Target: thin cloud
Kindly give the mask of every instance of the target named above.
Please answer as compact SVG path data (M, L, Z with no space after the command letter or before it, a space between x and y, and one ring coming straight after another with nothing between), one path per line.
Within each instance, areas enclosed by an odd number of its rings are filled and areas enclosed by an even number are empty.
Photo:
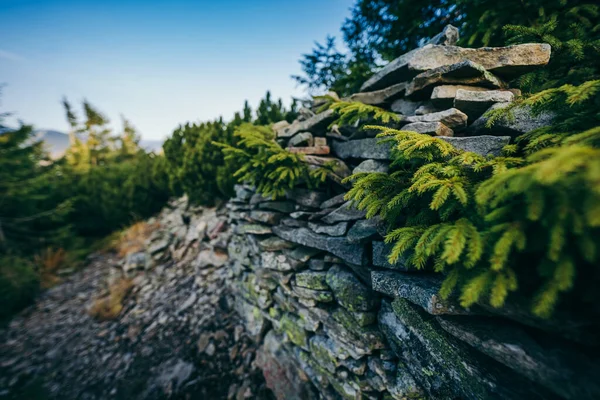
M17 54L7 51L0 49L0 59L3 59L16 62L24 61L24 58Z

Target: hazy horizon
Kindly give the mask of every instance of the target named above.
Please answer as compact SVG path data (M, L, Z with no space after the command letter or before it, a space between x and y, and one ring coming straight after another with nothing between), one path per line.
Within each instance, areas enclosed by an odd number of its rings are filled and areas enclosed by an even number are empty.
M168 1L108 0L103 2L66 0L0 0L0 68L0 83L5 83L2 93L0 110L15 113L7 122L14 124L18 119L34 125L36 129L66 131L68 127L60 101L64 94L78 108L84 97L109 117L114 128L120 130L120 115L127 117L146 140L162 140L180 123L232 117L234 112L240 110L247 99L254 109L267 90L288 104L292 96L301 97L306 94L289 76L300 73L299 60L302 54L311 51L314 41L322 41L328 33L340 36L339 28L354 1L346 0L288 2L261 0L250 2L238 0L204 1Z

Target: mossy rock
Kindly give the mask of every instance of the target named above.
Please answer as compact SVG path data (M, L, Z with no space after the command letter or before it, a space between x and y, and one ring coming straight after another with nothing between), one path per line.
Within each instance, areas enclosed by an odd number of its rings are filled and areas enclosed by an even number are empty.
M339 265L336 265L327 272L327 283L331 288L338 303L350 311L360 312L369 311L375 308L378 303L378 298L376 294L359 280L353 273Z

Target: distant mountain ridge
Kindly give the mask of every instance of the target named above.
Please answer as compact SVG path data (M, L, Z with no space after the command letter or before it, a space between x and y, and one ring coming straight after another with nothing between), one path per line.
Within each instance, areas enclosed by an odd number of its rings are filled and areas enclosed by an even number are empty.
M66 133L54 130L37 130L35 133L36 139L43 141L52 158L60 158L65 152L69 145L69 135ZM158 153L162 151L162 141L152 140L145 140L143 138L140 142L140 146L147 151Z

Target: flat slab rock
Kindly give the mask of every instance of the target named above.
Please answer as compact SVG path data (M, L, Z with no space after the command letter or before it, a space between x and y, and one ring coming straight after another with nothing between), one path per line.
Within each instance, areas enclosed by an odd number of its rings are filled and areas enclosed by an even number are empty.
M328 197L326 193L317 191L314 191L306 189L297 188L289 191L286 194L287 199L295 201L299 205L307 207L318 208ZM295 218L294 216L291 217Z
M506 321L492 318L458 317L438 317L439 325L450 334L526 377L549 389L558 395L567 399L600 399L600 381L596 378L600 377L600 360L588 353L584 353L579 349L570 347L563 341L558 341L549 336L542 338L534 338L525 330L517 324L511 324Z
M436 107L444 109L453 107L457 91L461 89L465 90L474 91L488 91L488 88L474 86L460 85L441 85L435 87L431 95L431 101Z
M436 320L405 299L398 298L391 303L383 302L379 316L379 324L389 341L395 343L392 347L405 362L404 364L416 380L428 394L428 398L495 399L555 399L552 394L484 355L475 351L466 344L457 340L440 327Z
M303 121L296 121L290 125L282 128L277 131L277 138L288 138L293 136L300 132L306 131L315 134L325 133L329 124L335 119L333 110L327 110Z
M422 134L426 134L434 136L443 136L450 137L454 135L454 131L442 123L440 122L414 122L404 126L402 129L404 131L410 131Z
M409 84L406 91L406 95L417 99L430 97L433 91L434 86L445 84L476 85L493 89L508 87L506 83L488 71L482 65L467 60L455 64L447 65L424 72L416 76Z
M407 84L404 82L399 83L380 90L369 92L363 92L354 94L350 96L349 100L359 102L370 105L382 106L390 103L394 100L402 97L406 89Z
M421 48L413 50L395 59L375 74L362 85L361 91L371 91L381 89L410 79L421 72L433 69L467 60L480 64L486 69L504 77L511 78L525 73L547 64L550 58L551 48L549 44L539 44L535 43L493 48L487 47L475 49L463 48L456 46L427 45Z
M388 163L382 161L370 160L366 160L361 162L358 166L354 168L352 172L353 174L365 172L377 172L386 173L389 171L389 167Z
M352 140L345 142L334 141L332 145L333 153L342 159L366 159L387 160L391 159L391 143L379 143L380 139L374 138L366 138L368 139Z
M318 234L307 228L292 228L281 226L277 226L272 228L275 234L285 240L306 246L329 252L347 262L359 265L363 265L365 255L363 247L355 244L348 243L344 237L332 237Z
M496 103L508 103L513 101L514 95L512 92L504 90L478 91L460 89L456 91L456 95L454 101L454 106L468 115L471 120L474 120L480 116L492 106Z
M326 282L333 292L335 299L341 306L350 311L359 312L364 312L372 310L379 303L376 295L371 289L366 286L349 270L338 265L336 265L327 272Z
M348 201L335 210L330 213L321 219L323 222L329 224L334 224L339 222L343 222L352 221L365 218L366 214L366 211L356 209L352 204L352 202Z
M414 269L408 266L403 258L400 258L396 264L391 264L388 260L389 253L391 252L393 246L386 243L382 241L372 241L372 262L374 266L389 269L403 271L408 271Z
M421 307L430 314L435 315L456 315L467 314L470 312L459 306L455 301L442 299L438 294L443 280L441 277L428 274L420 274L386 271L371 271L371 277L373 290L392 297L405 299Z
M447 110L420 115L411 116L404 118L404 121L411 123L418 122L440 122L451 129L458 130L467 126L468 116L460 110L455 108L451 108Z
M451 144L456 148L461 150L475 153L484 156L497 156L501 155L503 147L509 144L510 140L510 136L486 136L454 137L438 137L441 139Z
M493 126L489 128L486 126L488 119L485 114L476 120L468 127L467 132L470 134L500 134L519 135L543 127L551 125L555 116L552 112L546 112L534 116L528 107L515 107L511 112L513 118L501 118L495 122ZM510 103L498 103L491 106L489 110L501 109L507 107Z

